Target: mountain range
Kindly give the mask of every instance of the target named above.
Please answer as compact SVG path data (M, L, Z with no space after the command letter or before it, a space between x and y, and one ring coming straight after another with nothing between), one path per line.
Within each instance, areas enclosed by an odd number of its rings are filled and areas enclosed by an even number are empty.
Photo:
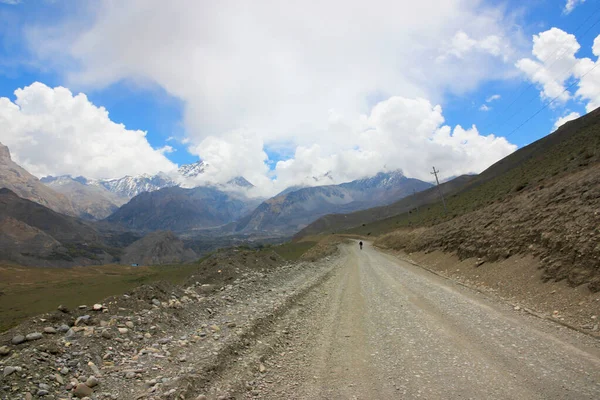
M112 179L94 180L83 177L73 177L69 175L57 176L46 176L39 181L68 198L73 208L71 215L76 215L82 218L92 220L99 220L108 217L124 204L141 193L151 192L170 187L186 187L191 188L198 187L198 182L196 178L205 172L209 165L201 160L194 163L182 165L175 174L170 175L162 172L153 175L145 174ZM224 185L211 185L220 189L233 189L244 190L255 187L242 176L232 179Z
M62 266L96 264L108 262L127 262L142 259L146 262L171 262L188 260L206 248L198 243L209 238L213 247L221 239L225 242L255 235L276 237L289 236L324 214L335 212L347 212L392 202L417 191L429 188L430 184L406 177L398 170L342 184L316 187L293 187L268 200L252 198L246 194L254 186L243 177L235 177L225 184L190 187L210 166L202 162L182 166L175 176L164 174L132 176L107 180L91 180L84 177L61 176L38 179L14 162L7 147L0 144L0 258L26 265ZM332 181L331 174L325 174L319 182ZM176 235L186 238L185 245Z
M297 190L285 191L274 197L265 201L251 214L239 221L235 231L248 233L257 232L266 232L284 235L291 234L296 232L320 217L332 213L350 212L391 203L416 192L431 188L431 184L415 179L405 177L401 171L380 172L376 176L365 178L342 184L301 188Z

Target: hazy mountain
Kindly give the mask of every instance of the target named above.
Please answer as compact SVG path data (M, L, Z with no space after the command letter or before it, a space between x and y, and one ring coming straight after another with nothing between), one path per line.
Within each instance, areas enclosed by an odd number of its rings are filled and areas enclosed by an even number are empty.
M121 263L128 264L136 263L142 265L151 265L169 263L177 263L191 261L198 258L196 254L193 250L184 247L184 243L176 236L171 232L158 231L152 232L135 242L126 248L121 259Z
M6 188L15 193L20 197L33 201L60 213L73 216L77 214L70 201L63 195L46 186L35 177L17 164L11 159L10 152L8 148L0 143L0 188Z
M74 178L70 176L66 175L65 176L55 177L49 176L41 179L41 182L67 197L73 206L77 215L82 218L94 220L103 219L110 215L126 202L127 200L111 192L103 186L99 185L89 185L87 179L83 177Z
M225 192L213 187L200 187L189 189L178 187L169 187L157 191L141 193L105 220L127 228L146 231L159 230L185 231L220 226L236 220L250 211L256 205L255 201L245 199L241 196Z
M25 264L36 265L55 265L60 266L78 264L82 265L87 264L107 262L114 258L105 251L102 236L90 225L74 217L64 215L56 212L35 202L21 198L9 189L3 188L0 192L0 259L9 260Z
M284 192L264 202L250 215L239 221L236 230L244 232L267 232L279 234L289 234L298 231L321 216L332 213L350 212L393 202L412 193L430 188L431 184L415 179L406 178L400 170L390 172L380 173L373 177L357 180L342 184L303 188L294 191Z
M168 174L160 172L154 175L145 174L134 176L125 176L121 178L98 180L85 179L85 177L69 178L85 186L104 188L118 197L102 195L102 197L117 205L121 205L141 193L154 191L169 187L181 186L182 187L192 188L200 186L213 186L220 189L233 188L249 189L255 187L243 177L239 176L232 179L225 184L210 184L196 179L205 172L209 165L203 161L199 161L194 163L182 165L176 173ZM83 197L84 188L74 185L70 187L62 189L69 194L76 189L78 197ZM51 186L55 186L53 182L56 178L49 177L42 180ZM102 211L91 214L97 218L102 218L107 216L108 214L101 217Z

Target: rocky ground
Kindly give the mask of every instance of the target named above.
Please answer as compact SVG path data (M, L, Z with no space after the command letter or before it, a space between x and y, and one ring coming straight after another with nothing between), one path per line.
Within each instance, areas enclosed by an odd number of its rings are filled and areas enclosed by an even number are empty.
M96 399L157 399L196 398L203 390L202 383L209 380L234 358L237 350L254 342L256 334L264 324L286 309L289 302L320 279L332 268L327 258L319 262L286 263L273 252L233 251L219 253L204 261L200 272L182 286L160 283L151 286L145 285L127 294L111 298L94 305L82 305L73 311L59 306L56 312L38 317L2 334L0 338L0 399L28 399L32 398L55 399L85 398Z
M543 281L565 281L574 287L585 286L592 292L600 292L600 165L596 164L576 173L545 182L534 189L522 192L515 192L514 196L434 226L399 230L378 238L375 243L381 247L410 252L425 252L440 251L457 254L461 259L476 257L481 258L482 263L503 260L516 255L531 255L540 260Z
M225 399L436 398L536 399L555 398L592 399L600 395L600 346L597 339L558 324L562 315L546 319L499 297L492 291L474 290L371 247L369 242L362 251L354 242L335 250L336 241L317 246L304 257L314 261L287 262L271 251L228 250L217 253L200 263L198 272L181 285L161 283L141 286L129 293L70 310L60 306L52 313L40 316L0 335L0 400L9 399L183 399ZM436 266L432 258L420 260L430 269L455 268L448 260ZM483 276L481 280L505 280L499 276ZM598 312L599 301L590 305Z

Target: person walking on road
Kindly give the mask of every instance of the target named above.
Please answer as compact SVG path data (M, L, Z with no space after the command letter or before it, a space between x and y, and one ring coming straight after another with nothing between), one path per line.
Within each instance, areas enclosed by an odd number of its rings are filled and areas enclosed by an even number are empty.
M361 241L360 240L359 244L361 251L363 247L363 242Z

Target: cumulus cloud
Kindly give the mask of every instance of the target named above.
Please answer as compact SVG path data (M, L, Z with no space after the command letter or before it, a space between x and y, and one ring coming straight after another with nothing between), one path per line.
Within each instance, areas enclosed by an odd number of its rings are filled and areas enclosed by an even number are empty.
M440 168L446 177L479 172L498 160L516 150L516 146L508 142L503 138L492 135L482 136L474 125L467 129L457 125L454 129L445 125L441 107L432 105L428 100L393 97L376 105L369 115L365 115L353 122L347 122L345 131L337 133L340 137L341 151L331 154L318 145L298 147L292 159L278 162L276 168L277 178L286 181L296 179L297 184L311 184L310 177L320 176L331 170L334 181L342 182L374 174L382 170L402 169L407 176L430 180L429 171L433 165ZM306 177L299 182L297 177Z
M600 106L600 69L596 68L600 54L600 35L595 38L592 49L596 62L589 58L577 58L576 53L580 50L580 45L574 35L570 34L557 28L551 29L534 36L532 53L537 60L525 58L519 60L515 65L532 81L540 86L542 99L554 99L563 104L572 98L572 94L566 89L567 82L571 79L577 79L578 88L574 96L586 102L586 111L591 111Z
M486 100L487 103L491 103L492 102L500 99L502 95L496 94L489 96Z
M570 76L572 70L578 61L575 55L579 50L580 46L575 36L557 28L552 28L533 37L533 45L532 54L535 56L536 60L525 58L519 60L516 64L517 68L524 72L531 81L539 85L542 89L541 94L544 99L552 99L556 97L560 102L565 102L570 98L570 94L564 91L565 87L565 83Z
M373 108L375 101L389 99L388 106L401 98L432 110L431 102L440 103L447 93L462 94L473 90L485 80L507 78L515 71L506 71L524 47L520 32L503 8L486 5L481 2L456 0L444 1L330 0L319 2L286 2L263 0L247 5L231 0L214 2L145 0L133 0L125 2L104 1L86 9L84 15L71 15L58 26L28 27L26 35L33 53L49 67L60 68L69 86L85 90L95 90L124 80L158 85L184 103L186 137L176 139L214 167L206 178L219 179L242 175L255 184L276 178L275 185L294 184L312 176L320 176L331 170L336 179L356 178L387 165L379 160L393 160L390 164L411 172L410 159L396 158L397 147L407 146L414 151L430 151L412 145L411 129L420 125L411 112L402 111L412 123L394 136L373 122L382 105ZM477 144L487 146L487 139L478 141L478 132L466 148L459 146L447 154L455 158L459 154L471 161ZM449 136L454 138L475 130L456 127ZM442 129L442 118L427 129L429 136ZM275 160L267 160L265 148L279 150ZM382 136L387 146L370 144L375 136ZM281 159L274 171L269 172L268 164ZM415 105L412 110L420 117L422 113ZM406 143L392 143L395 136ZM365 133L374 128L372 137ZM483 168L477 161L472 167Z
M572 12L576 6L577 6L584 3L586 1L584 0L567 0L567 1L563 10L564 15L565 14L568 14Z
M123 125L111 121L105 108L93 105L83 93L75 95L69 90L63 87L51 88L41 83L34 84L15 91L16 100L13 102L5 97L0 98L0 125L2 129L0 140L9 147L16 161L36 176L70 174L76 176L82 175L91 178L108 178L172 170L177 167L162 154L169 151L168 146L159 150L153 149L146 139L146 133L138 130L129 130Z
M581 116L578 112L572 112L570 113L559 118L558 118L553 127L552 131L558 130L557 129L561 126L565 124L565 123L578 118Z
M490 107L486 104L482 104L479 109L480 111L484 111L486 112L491 110L492 108Z

